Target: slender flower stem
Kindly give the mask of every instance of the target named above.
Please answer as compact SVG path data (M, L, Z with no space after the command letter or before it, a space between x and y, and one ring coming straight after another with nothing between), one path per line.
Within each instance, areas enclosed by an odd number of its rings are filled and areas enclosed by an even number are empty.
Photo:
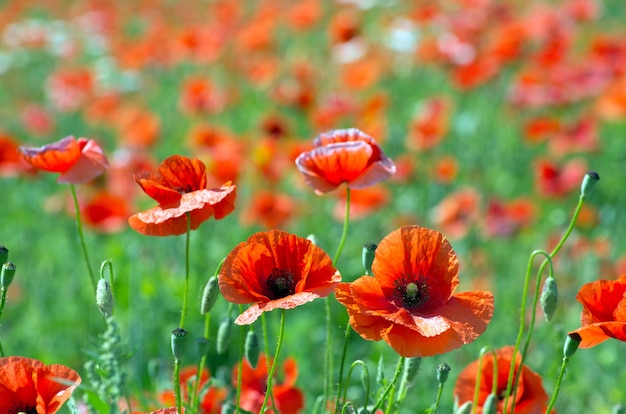
M237 378L237 385L235 402L236 404L236 413L239 413L239 409L241 400L241 396L243 375L243 369L244 349L245 343L244 326L241 326L240 345L240 351L239 353L240 357L239 362L239 366ZM239 313L241 314L243 311L243 306L239 304Z
M375 413L378 408L383 404L388 395L391 390L395 385L402 372L404 365L405 357L400 357L396 369L394 376L381 396L378 400L375 405L370 412Z
M0 317L1 317L5 306L6 300L7 291L4 287L0 289L1 293L0 306ZM0 357L5 357L5 353L1 342L0 340Z
M345 361L346 358L348 341L350 333L350 324L346 321L346 328L344 338L344 342L341 359L339 369L339 379L338 384L337 399L335 407L335 414L339 409L339 407L344 404L340 399L342 388L343 376Z
M285 323L285 310L281 309L280 325L278 339L275 354L268 374L267 381L267 387L264 399L259 413L264 413L266 405L269 397L272 392L272 382L275 369L277 364L278 358L282 345L284 333Z
M199 387L202 377L202 373L204 369L206 362L206 354L203 354L200 359L198 364L196 378L192 392L191 397L192 407L197 409L199 402ZM205 315L205 320L204 327L203 338L207 340L209 339L210 331L210 312Z
M333 266L336 266L338 260L344 247L347 236L349 224L350 212L350 207L351 191L349 187L345 187L347 188L346 193L346 205L344 222L342 234L338 247L333 260Z
M443 390L444 384L440 383L438 386L438 390L435 403L432 409L431 414L437 414Z
M545 412L546 414L550 413L555 404L557 398L559 393L561 384L565 371L566 366L569 361L570 357L563 357L562 363L556 383L554 392L550 400L547 408Z
M74 184L70 184L70 187L75 209L77 227L80 241L83 252L84 259L93 288L94 293L96 291L97 285L95 277L91 266L87 248L86 245L82 228L82 223L81 218L80 209L75 188Z
M184 328L184 324L187 312L188 302L189 280L190 268L189 261L190 239L190 233L191 219L190 214L188 211L186 214L187 221L185 250L185 280L183 298L183 303L181 313L181 317L179 325L180 328Z
M182 400L181 396L180 375L180 360L177 358L175 358L174 363L174 381L175 401L178 413L182 413Z

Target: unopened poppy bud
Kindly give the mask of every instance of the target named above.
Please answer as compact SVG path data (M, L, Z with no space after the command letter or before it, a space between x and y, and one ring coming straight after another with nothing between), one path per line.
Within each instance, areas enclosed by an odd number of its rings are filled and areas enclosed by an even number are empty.
M206 338L198 338L196 341L196 352L199 358L201 358L209 353L210 341Z
M411 384L414 379L417 373L421 363L421 357L415 357L413 358L407 358L403 374L402 382L406 384Z
M584 198L589 195L595 187L600 178L598 173L594 171L588 171L583 179L581 186L581 194Z
M220 414L232 414L236 413L236 406L230 402L226 402L222 405L221 409Z
M100 278L97 284L96 293L96 303L101 313L106 317L112 316L113 312L114 302L111 287L109 283L106 279Z
M626 412L626 410L623 404L622 405L621 403L614 406L613 406L612 410L612 414L625 414Z
M569 358L575 353L579 346L582 339L580 335L575 332L571 332L573 333L569 333L565 341L563 352L564 354L564 358Z
M307 236L307 239L312 243L317 246L319 246L319 241L316 235L315 234L311 234Z
M472 412L472 408L473 406L471 401L468 401L456 409L456 411L454 411L454 414L469 414Z
M260 348L258 336L254 330L250 329L247 333L245 340L244 349L244 354L246 358L252 367L255 368L258 362L260 353Z
M0 266L8 261L8 257L9 251L5 246L0 246Z
M449 373L451 369L449 365L444 362L437 366L437 380L439 384L443 385L447 380Z
M218 354L223 354L229 346L232 335L233 319L229 316L223 319L220 324L218 328L217 337L217 341L216 346Z
M364 408L362 408L359 412L359 414L370 414L370 411L368 409Z
M181 361L185 353L188 332L182 328L177 328L172 331L171 338L171 344L172 352L174 356L177 361Z
M205 286L203 292L201 302L201 314L205 315L210 312L214 305L217 299L219 290L218 285L218 280L216 276L212 276L208 281Z
M362 253L362 263L366 273L366 275L372 275L372 264L375 256L375 252L377 245L373 243L368 243L363 246Z
M555 312L558 304L558 291L556 281L554 277L550 276L545 280L542 290L540 298L540 304L546 320L549 321L553 318Z
M12 282L16 271L16 267L12 262L9 262L2 264L2 267L0 275L0 288L6 291Z
M485 400L484 404L483 405L483 411L482 409L483 414L496 414L497 410L497 405L498 401L497 394L493 393L490 393Z

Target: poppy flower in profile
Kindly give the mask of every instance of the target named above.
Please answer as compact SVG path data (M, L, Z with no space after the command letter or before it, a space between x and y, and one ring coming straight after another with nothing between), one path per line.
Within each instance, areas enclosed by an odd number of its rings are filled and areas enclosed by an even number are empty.
M340 274L333 266L332 261L327 253L307 239L278 230L255 233L246 241L239 244L229 253L224 262L218 278L218 284L223 295L228 301L239 304L253 304L235 320L236 324L243 325L252 324L262 313L277 309L291 309L330 294L341 280Z
M54 143L38 147L20 147L19 150L27 163L38 169L50 172L56 172L61 173L58 183L82 184L90 181L103 173L108 167L108 161L101 146L95 140L83 138L76 139L72 136L68 136Z
M345 182L352 189L359 189L371 186L388 178L395 173L395 165L391 159L386 156L380 147L372 137L355 128L330 131L319 135L314 141L314 149L299 155L296 160L296 164L306 181L319 195L333 190Z
M541 377L525 365L521 365L521 355L518 351L515 360L515 371L521 370L515 399L510 396L507 403L508 408L504 411L504 403L514 346L507 346L496 350L498 379L493 377L494 358L490 352L483 357L479 374L479 360L472 362L459 374L454 390L454 394L460 406L468 401L473 401L477 376L480 375L480 383L478 391L478 402L475 413L482 414L485 401L493 389L493 382L497 383L496 392L498 396L497 413L512 412L514 407L515 413L524 414L544 414L547 405L548 397L543 387Z
M213 216L217 219L222 219L234 210L234 203L236 196L236 187L228 182L219 188L207 189L206 166L199 160L177 155L173 155L164 160L158 167L157 172L145 172L134 175L135 180L146 193L158 202L159 206L133 215L128 220L131 228L142 234L156 236L180 235L187 231L187 213L189 213L191 230L197 229L201 223Z
M51 414L56 413L69 398L81 381L80 376L73 370L60 364L46 365L42 361L18 356L0 358L0 413L26 413Z
M599 280L583 285L575 298L584 306L581 315L581 327L570 333L578 333L582 339L579 348L589 348L597 345L612 337L621 341L626 341L626 273L615 280Z
M273 410L271 398L268 406L269 408L268 413L295 414L301 412L304 406L304 396L301 390L294 386L298 376L298 369L295 360L291 358L287 358L283 364L283 372L279 376L284 379L282 383L277 383L273 380L272 386L273 400L276 405L276 410ZM240 408L249 412L257 412L261 409L267 388L268 365L266 354L261 354L255 369L249 363L245 358L242 363L242 378L240 404ZM238 365L233 369L232 378L233 384L236 388L238 380Z
M484 332L493 315L494 301L491 292L479 291L454 294L458 283L458 262L456 254L445 237L437 231L413 225L401 227L387 235L377 247L372 267L373 276L363 276L351 283L341 283L335 290L336 299L347 308L350 323L354 330L366 340L384 340L400 355L406 357L425 357L447 352L472 342Z

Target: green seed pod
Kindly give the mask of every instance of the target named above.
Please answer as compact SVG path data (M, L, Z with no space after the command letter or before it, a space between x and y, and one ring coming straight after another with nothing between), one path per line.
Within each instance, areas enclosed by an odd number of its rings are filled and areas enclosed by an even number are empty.
M558 291L556 282L555 278L550 276L545 280L540 297L540 304L546 320L549 321L553 318L555 312L558 304Z
M362 408L359 412L359 414L370 414L369 410L365 408Z
M449 373L451 369L449 365L444 362L440 364L437 368L437 380L439 384L444 385L447 380Z
M219 290L218 284L218 280L216 276L212 276L208 281L205 286L203 292L201 302L201 314L205 315L209 313L213 307L217 299Z
M5 291L6 291L12 282L16 271L16 266L10 262L2 264L2 268L0 274L0 288Z
M244 349L244 353L245 357L252 367L256 368L259 359L260 351L260 346L258 336L254 330L250 329L247 333L245 340Z
M111 287L107 280L102 278L97 282L96 295L96 303L99 309L104 316L107 317L111 316L113 313L114 302Z
M455 410L454 413L455 414L469 414L472 412L472 408L473 406L471 401L468 401L466 402Z
M232 336L233 324L233 320L231 316L226 316L221 322L218 328L217 337L217 341L216 345L218 354L224 354L229 345Z
M569 333L565 341L563 350L564 358L569 358L575 353L578 348L580 343L582 340L581 336L577 333L573 332Z
M496 414L497 410L497 406L498 400L497 395L493 393L490 393L487 397L483 405L483 414Z
M172 352L174 356L177 361L181 361L184 355L185 355L188 332L182 328L177 328L172 331L171 338L171 344Z
M362 263L366 273L366 275L372 275L372 264L375 256L375 252L377 245L373 243L368 243L363 246L362 253Z
M598 173L594 171L588 171L583 179L581 186L581 196L585 197L591 194L592 191L595 187L597 183L600 179L600 177Z
M4 246L0 246L0 266L8 261L9 250Z
M402 383L408 384L412 383L418 371L421 364L421 357L416 357L414 358L407 358L406 361L403 373Z

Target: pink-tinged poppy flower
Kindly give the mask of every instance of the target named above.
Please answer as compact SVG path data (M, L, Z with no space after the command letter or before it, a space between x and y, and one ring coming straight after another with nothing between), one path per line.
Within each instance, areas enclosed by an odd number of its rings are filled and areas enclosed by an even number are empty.
M148 195L159 203L157 207L135 214L129 218L130 227L143 235L162 236L177 235L184 234L187 229L187 213L189 213L191 231L197 229L201 223L213 216L217 219L222 219L234 210L234 203L236 196L236 186L227 183L218 188L207 189L206 166L199 160L177 155L173 155L164 160L159 166L157 172L145 172L134 175L135 180Z
M359 189L368 187L389 178L395 171L395 165L391 159L386 156L380 147L372 137L355 128L330 131L319 135L314 141L314 149L300 154L296 160L296 164L306 181L319 195L333 190L345 182L352 189Z
M33 359L17 356L0 358L0 413L24 413L55 414L69 398L81 381L80 376L73 370L63 365L55 364L46 366L43 362Z
M405 226L388 234L377 247L372 267L373 276L362 276L353 282L339 284L335 291L336 299L347 308L351 327L366 340L384 340L400 355L406 357L425 357L447 352L472 342L484 332L493 315L494 303L493 294L485 291L453 293L458 285L458 262L456 254L445 237L437 231L417 226Z
M68 136L54 143L38 147L19 147L20 151L24 160L37 169L61 173L58 183L82 184L90 181L105 172L108 167L108 162L102 148L95 140L83 138L76 139L72 136Z
M483 357L479 373L479 361L475 361L470 364L460 373L454 388L454 393L459 405L474 400L477 375L481 379L478 391L478 403L476 409L476 414L482 414L485 401L493 389L493 382L497 383L496 392L498 396L497 413L504 413L504 397L506 392L514 347L509 346L496 350L497 378L493 376L494 357L490 352ZM547 407L548 397L543 387L541 377L525 365L521 365L521 355L518 351L515 360L515 371L521 371L515 400L511 395L508 400L506 412L511 412L513 408L518 414L544 414Z
M225 260L218 278L218 284L223 295L228 301L239 304L253 304L235 320L235 324L244 325L253 323L262 313L277 309L291 309L330 294L341 280L341 275L334 267L328 254L309 240L278 230L255 233L246 241L239 244L229 253Z
M615 280L599 280L583 285L576 296L577 300L584 306L581 315L581 327L571 332L579 334L582 339L579 348L589 348L597 345L611 338L626 342L626 273Z

